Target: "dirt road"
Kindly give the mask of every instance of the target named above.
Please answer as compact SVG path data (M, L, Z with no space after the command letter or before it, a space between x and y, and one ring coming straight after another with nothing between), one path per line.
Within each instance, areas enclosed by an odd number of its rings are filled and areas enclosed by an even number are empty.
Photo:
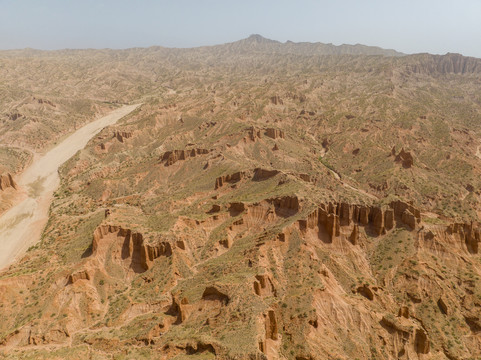
M0 217L0 270L15 261L19 256L23 255L28 248L39 240L43 229L48 219L48 211L53 194L59 184L58 168L78 151L85 147L89 140L105 127L113 124L126 115L136 109L140 105L129 105L118 109L105 116L86 125L76 131L55 147L42 156L35 157L32 165L23 172L18 182L24 194L22 200Z

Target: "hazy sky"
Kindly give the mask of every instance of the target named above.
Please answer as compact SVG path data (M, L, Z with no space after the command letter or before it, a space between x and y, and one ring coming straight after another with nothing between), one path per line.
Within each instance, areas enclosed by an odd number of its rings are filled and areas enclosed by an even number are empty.
M448 52L456 52L481 58L481 0L299 0L295 1L275 0L79 0L0 0L0 49L24 48L29 47L43 49L76 48L113 48L146 47L154 45L173 47L187 47L216 44L238 40L255 33L283 42L287 40L347 44L359 43L395 49L406 53L427 52L441 54Z

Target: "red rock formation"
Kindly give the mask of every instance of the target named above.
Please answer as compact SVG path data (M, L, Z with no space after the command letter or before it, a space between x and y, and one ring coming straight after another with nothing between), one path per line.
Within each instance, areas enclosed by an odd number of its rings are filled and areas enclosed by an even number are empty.
M322 144L321 144L323 148L324 148L326 152L329 150L330 143L329 139L325 138L324 140L323 138Z
M275 139L279 138L284 139L285 137L284 131L278 129L272 128L267 128L265 132L265 135L273 139Z
M68 278L67 284L72 284L79 280L90 280L90 276L88 272L86 270L82 270L82 271L77 272L69 275Z
M349 239L352 244L354 245L358 244L359 236L359 228L357 224L355 226L354 224L353 230L351 234Z
M407 209L403 212L402 217L402 219L403 223L404 223L413 229L417 228L416 227L416 219L414 215L408 210Z
M147 257L148 261L151 262L157 258L161 256L167 256L167 257L172 255L172 247L170 243L168 242L161 242L156 245L146 245ZM179 248L181 248L180 245Z
M268 179L280 173L280 171L276 170L269 170L260 168L256 168L254 171L253 181L259 181Z
M207 212L210 214L219 212L221 210L221 206L217 204L213 204L215 205L212 205L212 208Z
M367 225L369 222L369 208L365 206L361 206L359 210L359 220L362 225Z
M216 190L223 186L227 183L234 183L240 181L248 176L250 176L251 172L242 171L231 174L225 175L219 176L221 177L216 178L215 187ZM252 178L253 181L260 181L268 179L280 173L280 171L276 170L271 170L259 168L254 169L254 174Z
M446 299L442 296L438 299L437 304L440 310L444 315L448 315L449 313L449 311Z
M230 299L228 295L223 293L214 287L212 286L208 286L204 291L202 295L202 300L218 301L224 305L226 305L229 303Z
M283 105L283 100L277 95L276 95L272 97L271 96L270 100L272 104L277 105Z
M220 176L221 177L216 178L215 188L216 190L221 187L226 183L234 183L239 181L245 178L246 173L244 172L237 172L232 174Z
M192 310L190 306L188 304L188 299L186 298L181 299L183 300L179 300L176 296L172 296L172 303L166 314L169 315L177 317L176 324L179 324L183 322L187 319L190 314Z
M479 250L479 242L481 241L480 230L478 223L472 222L468 224L464 223L454 223L447 226L445 232L449 235L457 234L462 242L464 243L468 252L472 254L478 254Z
M311 182L312 179L311 178L309 174L299 174L300 179L306 182Z
M253 126L247 129L248 133L248 137L250 140L255 142L258 139L262 138L262 134L261 130L257 129Z
M395 160L396 162L400 162L404 168L410 168L413 164L413 158L410 152L407 152L402 148L398 155L396 155Z
M337 210L337 206L331 203L328 205L322 205L312 213L308 215L307 219L303 220L298 220L299 227L301 231L306 231L307 229L311 229L318 228L319 230L323 229L327 234L328 238L324 241L332 242L334 237L340 236L340 222Z
M100 225L94 232L92 244L92 249L93 255L96 255L101 242L109 233L116 233L118 238L122 239L122 259L128 258L131 260L130 267L136 272L143 272L149 269L153 261L160 256L172 256L172 245L168 242L160 242L156 244L144 244L144 242L142 234L134 232L128 229L124 229L120 226L104 225Z
M425 354L429 353L430 349L430 343L427 336L426 332L422 329L416 329L415 334L415 338L414 343L415 351L419 354Z
M42 99L37 99L35 97L32 99L36 100L40 104L45 104L49 105L53 107L56 107L56 105L52 102L48 100Z
M420 210L416 208L412 205L399 200L397 201L393 201L390 205L394 212L394 217L401 221L403 223L409 226L414 230L421 221L421 217Z
M478 311L474 314L473 313L469 314L465 314L464 316L466 324L468 325L472 333L477 334L481 333L481 318Z
M30 333L27 341L28 345L32 345L55 344L60 344L65 342L70 336L69 332L65 329L61 328L54 328L46 332L32 331Z
M377 235L381 235L393 229L396 221L404 224L416 226L421 220L420 215L420 211L412 206L401 201L391 202L389 208L383 207L359 205L354 205L346 203L336 203L322 204L305 219L298 220L299 228L303 231L316 228L324 229L329 237L328 242L332 242L333 238L340 236L342 227L351 233L348 238L352 244L357 244L359 237L359 226L367 226ZM410 210L414 213L411 218L407 218L409 214L405 213Z
M200 155L208 154L210 151L206 149L192 149L190 150L176 150L168 151L163 154L161 158L161 162L162 162L166 165L164 166L168 166L172 165L178 161L183 160Z
M285 242L286 240L286 234L284 233L279 233L277 236L277 240L282 241L280 242Z
M371 216L371 222L376 233L378 235L385 233L384 222L384 214L382 209L377 207L372 207L370 212Z
M384 215L384 225L386 230L391 230L394 226L394 210L392 209L386 209Z
M175 244L178 249L185 250L186 248L185 242L182 240L177 240Z
M265 317L265 321L266 339L278 340L278 327L276 318L275 314L273 310L269 310L266 316Z
M351 216L350 211L351 213L351 207L346 203L341 203L340 206L340 215L339 213L340 221L340 225L342 226L346 226L350 225L351 221Z
M300 208L299 200L297 196L285 196L271 199L267 199L267 202L274 204L276 214L283 216L290 216L294 213L298 212Z
M325 222L326 229L332 241L332 239L340 234L340 229L339 218L337 215L333 214L328 214L326 224Z
M452 73L459 74L481 73L481 62L479 59L471 57L466 57L459 54L451 53L444 55L433 55L427 54L423 55L423 61L416 64L413 64L408 67L412 72L431 75Z
M242 212L246 210L246 206L244 203L240 202L234 202L230 204L229 205L229 211L231 214L231 216L236 216Z
M17 112L15 113L13 113L8 116L10 120L14 121L22 117L23 117L23 115Z
M17 185L12 176L10 173L7 173L0 176L0 190L5 190L5 189L10 187L14 189L17 189Z
M256 281L254 281L254 291L256 295L261 296L268 296L273 294L274 292L274 287L268 275L256 275Z
M219 240L219 244L223 246L223 247L227 249L231 247L233 242L232 241L231 239L227 238Z
M119 131L115 131L113 137L115 138L122 143L124 142L124 139L127 139L132 137L132 132Z
M374 298L374 294L372 290L370 289L368 285L364 285L359 287L356 289L356 292L368 299L372 301Z
M403 317L407 319L409 319L410 315L409 314L409 308L406 306L401 306L398 313L398 317Z
M406 335L408 335L408 331L399 323L399 321L390 314L388 314L383 316L381 320L381 324L386 328L392 329L399 332L406 332Z

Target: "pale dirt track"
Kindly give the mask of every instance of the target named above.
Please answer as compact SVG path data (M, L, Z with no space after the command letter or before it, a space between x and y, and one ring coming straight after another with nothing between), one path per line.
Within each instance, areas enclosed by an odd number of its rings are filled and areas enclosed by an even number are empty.
M39 240L43 229L48 219L48 211L53 194L59 184L58 168L78 151L85 147L89 140L105 127L113 124L137 108L140 104L125 106L114 111L107 115L84 126L65 139L58 145L42 156L36 157L31 166L26 169L18 180L18 184L24 193L21 200L0 217L0 270L13 262L31 246Z

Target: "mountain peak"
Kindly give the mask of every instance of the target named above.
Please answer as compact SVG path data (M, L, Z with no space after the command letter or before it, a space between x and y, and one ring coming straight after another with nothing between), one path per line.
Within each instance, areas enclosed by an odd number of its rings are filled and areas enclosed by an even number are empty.
M246 40L250 42L261 43L278 43L278 41L273 40L266 38L259 34L251 34Z
M284 43L279 41L266 38L259 34L251 34L250 36L241 40L226 44L229 50L252 51L264 51L282 54L323 55L372 55L395 56L402 56L403 54L393 50L378 48L380 47L361 45L342 45L338 46L331 44L304 42L294 42L289 40Z

